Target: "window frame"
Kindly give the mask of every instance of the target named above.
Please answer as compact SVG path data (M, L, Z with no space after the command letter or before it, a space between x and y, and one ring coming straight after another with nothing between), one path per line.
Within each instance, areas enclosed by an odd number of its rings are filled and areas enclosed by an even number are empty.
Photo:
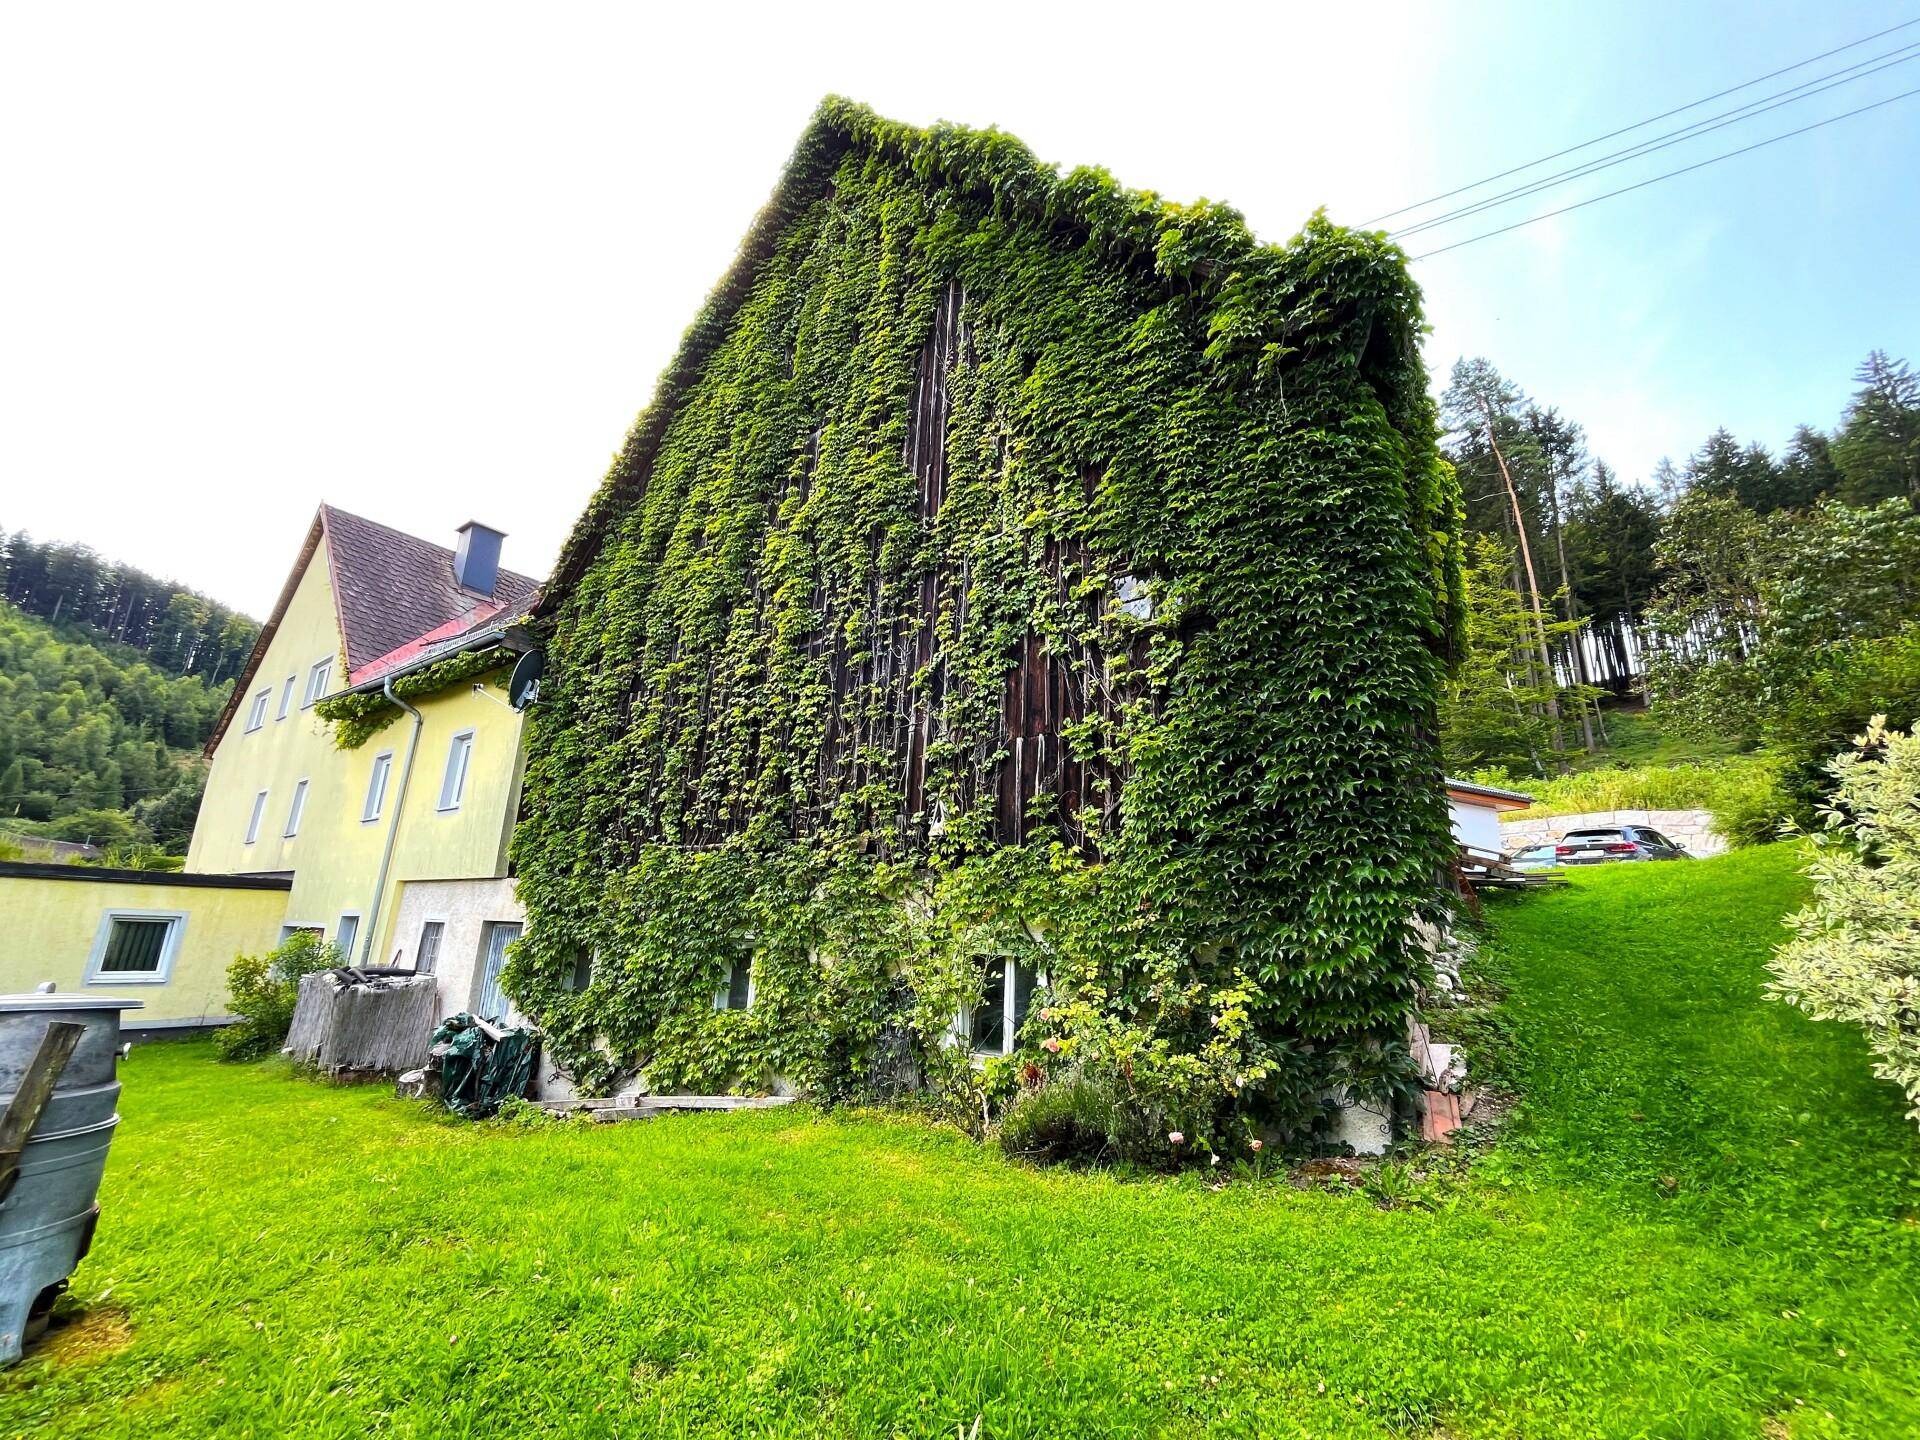
M256 794L250 814L243 841L243 846L251 846L257 843L270 795L270 789L261 789Z
M465 790L470 774L472 758L476 742L476 730L468 727L453 734L450 738L440 791L436 803L436 811L443 814L454 813L462 808ZM454 767L456 754L459 755L458 782L450 803L448 799L448 785L455 777Z
M977 960L1001 965L1002 972L1000 1049L996 1050L977 1047L973 1041L975 1013L980 1007L970 1004L962 1005L954 1019L951 1032L954 1042L966 1050L977 1062L1013 1054L1018 1048L1018 1034L1032 1014L1034 996L1049 985L1048 973L1033 963L1031 957L1008 951L994 951L976 955ZM1023 968L1030 973L1032 982L1027 991L1028 1004L1026 1017L1018 1017L1018 971Z
M283 832L282 839L291 839L296 837L304 817L304 808L310 784L310 777L303 776L296 781Z
M382 818L390 786L394 751L386 750L376 754L372 759L367 790L363 801L362 824L375 824Z
M288 675L283 685L275 719L276 723L285 720L290 713L293 694L298 678L297 673Z
M250 734L265 728L267 710L272 698L272 686L270 685L252 695L245 732Z
M438 958L444 947L448 917L443 915L430 915L422 918L420 928L415 938L413 963L414 974L436 975ZM427 935L430 929L434 932L435 943L426 968L421 968L420 959Z
M109 907L102 914L84 974L86 985L118 986L123 985L163 985L169 982L173 968L183 942L189 915L186 911L155 910L126 907ZM152 972L106 972L101 969L111 940L115 923L122 920L167 922L169 928L161 946L156 970Z
M307 685L301 706L303 710L310 708L324 697L326 687L330 682L334 658L330 655L314 663L309 667Z
M311 933L319 935L325 941L325 926L303 922L283 920L279 932L279 938L275 946L284 944L297 933Z
M726 976L714 993L713 1008L720 1012L743 1013L752 1009L757 997L757 983L753 956L751 952L730 962ZM745 1002L737 1007L732 1004L732 979L734 971L742 966L746 966Z
M333 943L340 952L344 964L351 966L355 964L354 955L360 948L360 934L363 917L360 911L342 911L335 922ZM350 920L352 924L351 944L342 943L341 930Z

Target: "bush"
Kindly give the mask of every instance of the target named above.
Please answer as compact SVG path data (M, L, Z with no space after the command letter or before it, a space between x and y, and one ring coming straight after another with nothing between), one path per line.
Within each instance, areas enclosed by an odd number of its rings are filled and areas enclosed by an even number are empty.
M257 956L237 955L227 971L230 1011L239 1019L215 1034L216 1047L224 1060L245 1060L276 1052L286 1039L297 1001L300 978L343 963L339 949L311 931L296 931L273 950Z
M1063 1163L1089 1164L1117 1157L1120 1146L1120 1114L1115 1095L1109 1087L1078 1069L1021 1092L1007 1109L999 1127L999 1143L1007 1154L1044 1164Z
M1813 903L1786 920L1794 935L1770 960L1772 995L1816 1017L1860 1024L1876 1057L1875 1073L1901 1086L1912 1106L1907 1116L1920 1123L1920 725L1908 733L1887 729L1884 716L1875 716L1852 750L1831 761L1827 767L1834 784L1833 800L1822 809L1823 830L1813 835L1814 858L1807 871L1816 884Z

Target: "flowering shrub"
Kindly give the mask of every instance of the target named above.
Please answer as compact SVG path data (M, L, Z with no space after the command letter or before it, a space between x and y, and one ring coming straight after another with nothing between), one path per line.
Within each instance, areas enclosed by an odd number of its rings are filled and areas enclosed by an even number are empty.
M1901 1086L1912 1106L1908 1117L1920 1123L1920 725L1907 733L1887 728L1884 715L1874 717L1866 733L1827 767L1836 789L1822 813L1825 828L1811 837L1816 852L1808 870L1816 885L1813 903L1787 919L1794 936L1773 957L1771 993L1819 1018L1860 1024L1877 1059L1874 1073Z

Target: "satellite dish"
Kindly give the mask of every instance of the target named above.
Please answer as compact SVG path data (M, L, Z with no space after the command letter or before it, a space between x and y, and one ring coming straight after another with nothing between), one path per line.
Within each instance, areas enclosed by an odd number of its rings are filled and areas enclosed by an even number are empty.
M523 653L515 664L509 679L508 690L509 702L515 710L523 710L539 699L540 681L544 673L544 653L536 648Z

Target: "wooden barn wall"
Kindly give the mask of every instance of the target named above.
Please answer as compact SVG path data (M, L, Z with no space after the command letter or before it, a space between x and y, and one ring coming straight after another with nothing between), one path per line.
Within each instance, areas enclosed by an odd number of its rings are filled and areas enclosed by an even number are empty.
M949 606L951 631L964 629L973 577L967 563L956 573L943 563L920 576L906 612L857 657L850 652L845 621L856 608L874 616L902 609L883 603L879 578L868 595L856 597L818 591L812 599L824 622L809 643L812 656L824 666L834 693L808 794L792 797L793 829L798 836L818 831L845 797L876 784L892 796L892 814L870 803L861 819L883 855L924 848L941 818L931 800L929 758L950 736L949 717L957 683L943 649L940 615ZM1070 754L1062 729L1094 713L1116 721L1124 700L1095 645L1076 637L1052 644L1031 629L1007 662L997 729L974 744L960 765L952 813L965 812L990 795L998 843L1054 835L1097 852L1100 835L1118 825L1122 767ZM945 290L918 359L902 461L917 481L917 520L931 533L947 495L951 373L974 359L962 288L956 281ZM1111 599L1074 599L1072 593L1094 559L1084 540L1049 540L1041 563L1067 630L1096 634L1109 626ZM748 823L742 796L735 795L697 820L687 842L714 844ZM879 701L852 714L849 698L869 688ZM791 486L807 484L802 477L772 495L770 514L778 515ZM1100 477L1084 476L1089 495Z

